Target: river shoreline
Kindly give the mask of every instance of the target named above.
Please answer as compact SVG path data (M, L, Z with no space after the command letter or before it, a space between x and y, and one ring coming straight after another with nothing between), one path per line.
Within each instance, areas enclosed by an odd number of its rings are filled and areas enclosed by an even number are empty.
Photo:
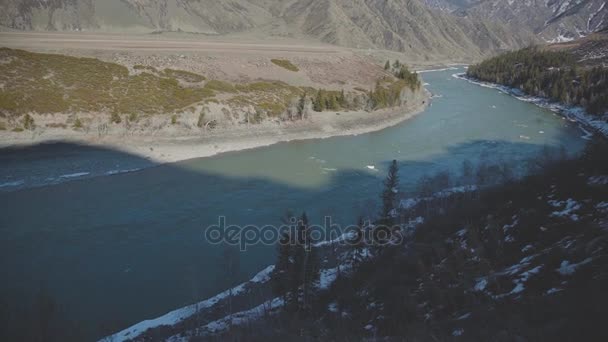
M306 120L286 122L268 122L252 125L241 125L209 131L204 134L197 132L185 135L168 132L155 132L151 134L109 134L101 137L93 133L59 130L51 130L32 134L7 132L0 137L0 148L28 147L46 143L66 142L111 149L145 158L157 164L171 163L191 159L215 156L222 153L239 151L267 146L282 142L315 139L322 139L339 136L358 135L381 130L398 124L409 119L422 112L429 105L430 93L425 89L412 99L409 105L370 112L361 111L339 112L313 112Z
M458 73L451 75L455 78L463 80L479 86L498 90L519 100L533 104L539 107L547 109L561 116L565 119L578 123L585 134L584 138L588 140L594 135L585 129L592 130L608 138L608 122L595 118L584 110L584 108L577 106L571 106L556 102L552 102L546 98L529 95L518 89L495 83L482 81L474 78L469 77L464 73ZM608 113L604 115L608 116Z

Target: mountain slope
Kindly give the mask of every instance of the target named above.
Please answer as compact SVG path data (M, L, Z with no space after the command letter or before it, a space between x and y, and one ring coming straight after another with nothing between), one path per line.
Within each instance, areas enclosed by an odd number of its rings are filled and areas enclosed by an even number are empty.
M557 42L574 39L602 29L608 25L608 3L604 0L540 0L520 1L508 0L424 0L427 6L449 12L474 13L492 20L500 20L508 23L513 26L529 28L546 41Z
M240 0L233 1L195 0L1 0L0 24L11 29L26 30L79 30L135 32L170 31L181 31L211 34L225 34L239 32L251 32L268 36L277 35L282 36L311 37L326 42L356 48L378 48L406 52L429 59L437 56L457 58L483 56L493 51L516 48L529 44L533 39L527 31L510 28L495 21L488 21L475 14L460 16L428 8L419 0Z

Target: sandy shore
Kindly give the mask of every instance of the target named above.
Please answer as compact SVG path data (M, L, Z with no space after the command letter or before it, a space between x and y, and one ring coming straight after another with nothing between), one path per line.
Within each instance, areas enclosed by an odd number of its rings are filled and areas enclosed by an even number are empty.
M429 103L429 92L423 91L410 106L399 107L371 112L360 111L342 112L315 112L306 120L290 122L267 122L250 126L240 125L225 129L210 130L206 133L176 134L161 131L150 135L142 134L133 135L119 134L110 134L100 137L93 133L59 130L52 130L36 134L6 132L0 136L0 147L33 145L46 142L63 141L114 149L149 159L157 163L169 163L188 159L213 156L220 153L250 149L287 141L326 138L337 136L356 135L380 130L393 126L413 117L423 111Z

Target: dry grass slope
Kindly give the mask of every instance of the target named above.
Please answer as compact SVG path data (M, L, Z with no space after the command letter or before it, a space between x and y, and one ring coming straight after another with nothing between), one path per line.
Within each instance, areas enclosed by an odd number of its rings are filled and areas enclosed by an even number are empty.
M3 85L0 91L0 111L6 116L20 115L31 112L42 113L76 112L80 111L93 112L107 112L119 114L141 113L150 114L173 112L213 96L213 91L200 87L185 87L180 85L179 80L193 81L203 81L204 77L186 72L166 69L162 77L147 72L131 75L126 67L90 58L80 58L58 55L33 53L25 51L2 48L0 52L0 81Z

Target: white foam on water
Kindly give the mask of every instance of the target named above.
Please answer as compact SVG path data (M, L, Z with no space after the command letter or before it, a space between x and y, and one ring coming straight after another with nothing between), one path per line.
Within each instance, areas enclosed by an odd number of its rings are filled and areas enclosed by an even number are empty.
M0 183L0 188L9 187L14 187L19 186L24 184L26 182L23 180L18 180L16 181L7 182L3 183Z
M76 173L60 175L59 178L65 179L76 178L88 175L91 173L89 172L78 172Z
M134 172L141 170L141 168L134 168L132 169L125 169L111 170L106 172L105 175L115 175L117 174Z

